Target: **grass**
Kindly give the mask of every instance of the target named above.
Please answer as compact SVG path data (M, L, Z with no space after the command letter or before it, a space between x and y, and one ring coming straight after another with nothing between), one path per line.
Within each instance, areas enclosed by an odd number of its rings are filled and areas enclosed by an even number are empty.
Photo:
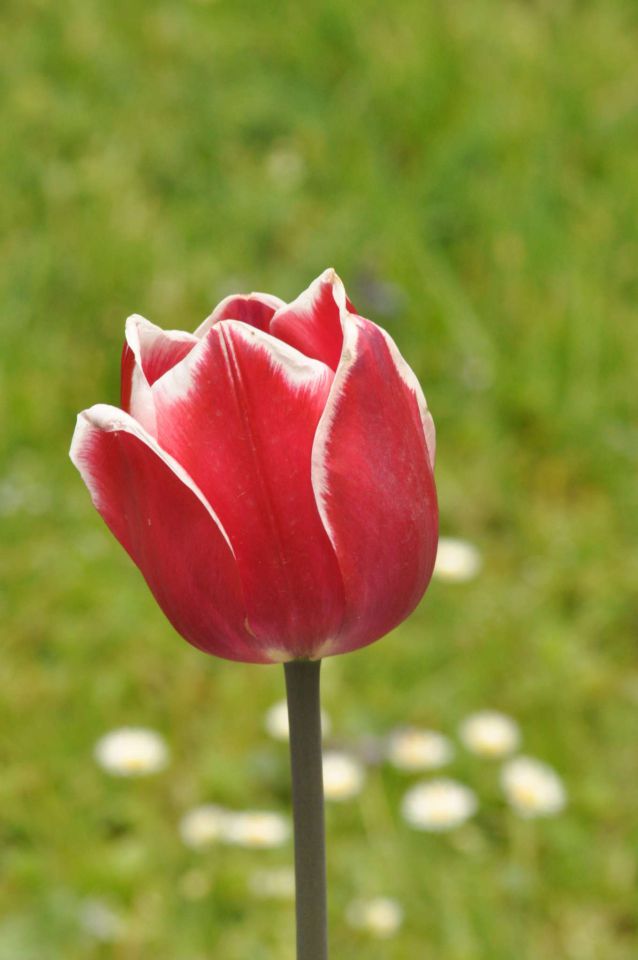
M447 838L413 835L396 813L406 778L374 769L360 803L328 810L333 956L394 960L435 957L451 960L631 960L638 949L635 744L638 737L636 399L638 211L637 12L630 0L535 2L482 0L337 3L169 2L7 1L4 11L2 183L0 479L2 656L0 706L2 720L0 960L292 959L292 907L251 901L245 879L257 865L288 862L291 853L221 850L198 856L182 847L175 825L186 808L203 801L286 810L289 788L284 755L262 732L262 711L283 693L283 671L210 661L180 641L160 615L128 560L103 527L66 455L76 411L98 401L116 402L123 320L136 310L165 327L193 328L232 289L263 289L290 299L328 264L337 267L359 308L388 328L421 378L439 429L438 479L444 532L475 541L486 559L480 578L460 587L435 582L413 618L376 647L327 663L324 701L339 735L352 738L411 721L453 733L467 711L490 704L519 718L528 751L554 764L566 780L571 805L557 820L518 822L495 797L495 771L460 758L452 772L475 783L489 799L474 823ZM92 745L104 731L124 723L146 724L166 734L174 758L167 772L145 782L112 782L92 763ZM356 895L396 895L405 906L406 924L397 938L379 944L351 931L343 921L345 904ZM126 937L116 945L97 944L77 927L78 905L86 898L104 899L127 918ZM210 893L197 901L183 895L194 870Z

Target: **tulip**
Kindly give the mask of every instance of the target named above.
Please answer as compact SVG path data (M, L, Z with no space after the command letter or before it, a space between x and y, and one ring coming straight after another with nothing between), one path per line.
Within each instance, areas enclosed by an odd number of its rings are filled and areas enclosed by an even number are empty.
M103 519L140 569L156 599L175 629L194 646L223 658L260 663L319 658L350 651L376 641L406 618L422 597L433 570L437 541L437 508L433 476L434 428L420 386L387 332L356 314L335 271L328 270L290 305L268 294L226 297L194 333L164 331L137 315L128 319L122 363L121 409L100 403L80 414L70 453Z
M433 472L434 428L419 383L388 333L356 312L334 270L327 270L291 304L262 293L226 297L195 332L164 331L137 315L128 319L122 361L121 408L100 404L80 413L70 452L101 516L141 571L166 617L187 641L206 652L232 660L284 664L288 702L295 844L298 960L324 960L327 956L324 831L319 674L321 658L370 645L404 620L420 600L432 575L437 546L438 518Z

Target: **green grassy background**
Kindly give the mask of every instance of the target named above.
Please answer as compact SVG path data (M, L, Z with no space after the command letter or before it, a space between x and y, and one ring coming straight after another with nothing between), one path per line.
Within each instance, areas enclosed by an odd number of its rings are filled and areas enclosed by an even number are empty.
M0 175L2 184L0 481L1 577L0 960L206 960L292 960L292 907L252 902L244 880L254 866L289 862L290 851L189 853L177 837L176 822L190 805L212 800L240 807L288 807L285 753L262 733L262 711L283 693L282 671L209 660L173 635L123 552L107 534L66 455L76 412L98 401L116 402L124 317L136 310L163 326L191 329L231 290L263 289L290 299L328 264L337 267L359 308L387 327L421 378L438 426L442 530L477 543L486 561L479 579L461 587L435 582L413 618L375 647L328 663L324 699L339 734L350 738L412 721L453 733L465 712L488 705L510 712L522 723L526 749L555 765L568 785L570 808L552 822L521 823L493 798L469 827L448 837L415 836L398 818L404 777L373 770L360 802L328 811L333 957L397 960L631 960L638 952L636 897L638 691L636 305L638 293L638 8L630 0L322 2L129 2L6 0L2 13ZM112 781L91 760L95 739L123 723L150 725L168 737L174 759L167 772L142 782ZM407 921L398 938L381 944L349 931L342 914L351 897L381 893L398 897ZM77 928L78 902L99 896L127 916L127 937L117 945L97 945ZM496 776L487 766L461 760L452 770L492 795ZM195 867L206 875L212 894L196 902L183 897L182 877Z

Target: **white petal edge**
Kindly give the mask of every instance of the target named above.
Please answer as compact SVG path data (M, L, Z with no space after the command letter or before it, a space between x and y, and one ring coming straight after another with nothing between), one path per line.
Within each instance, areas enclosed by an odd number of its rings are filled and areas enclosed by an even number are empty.
M329 491L326 468L327 450L338 404L338 399L345 389L351 370L357 358L357 344L359 332L361 328L359 315L348 313L345 303L345 293L343 285L334 271L330 270L321 275L332 273L338 283L333 284L333 293L337 291L336 301L340 308L340 316L343 334L343 344L340 360L326 405L318 425L312 450L311 467L312 484L321 518L333 546L336 550L335 538L329 522L326 498ZM427 454L433 469L435 449L435 428L418 379L402 356L394 341L387 332L371 321L366 321L376 327L384 338L398 374L414 395L420 412ZM343 301L339 291L343 291Z
M184 341L185 337L192 340L194 344L198 341L198 337L185 331L171 330L165 330L138 314L133 314L127 318L125 326L125 335L126 341L134 355L137 365L142 369L141 349L143 340L152 345L155 340L162 338L170 340Z
M233 547L223 526L208 501L189 475L177 461L162 449L154 438L130 415L118 408L105 404L98 404L81 412L78 416L69 454L71 460L83 477L95 506L100 509L100 495L83 455L84 444L92 428L108 433L125 432L142 442L157 455L184 485L197 497L221 532L234 558Z
M425 397L419 381L414 372L401 354L394 340L385 330L377 325L373 324L383 335L399 375L414 396L417 403L423 428L428 455L432 469L434 469L436 448L436 435L434 421L429 411Z
M142 362L142 346L144 342L151 347L156 340L163 339L182 341L186 338L191 338L195 345L198 341L195 336L186 332L171 330L164 330L140 315L134 314L127 318L125 329L125 336L126 342L134 356L135 361L131 377L130 406L132 415L152 433L156 433L156 420L151 391L151 387L144 373Z
M419 381L412 369L402 356L395 342L386 330L371 321L366 320L380 331L385 340L399 376L414 395L421 417L430 464L434 469L436 441L435 426ZM347 299L344 284L334 269L330 266L293 302L302 306L310 306L317 290L323 283L330 283L334 300L340 312L340 319L344 338L340 366L344 359L344 352L346 348L346 326L356 314L352 314L347 308ZM350 338L349 349L348 368L354 361L356 352L354 342L355 338ZM338 389L333 385L333 390Z
M198 343L184 359L156 382L151 389L156 398L163 394L168 401L188 396L191 390L196 388L196 377L200 363L205 362L205 354L209 336L223 336L224 330L229 330L243 341L261 349L267 354L273 367L282 374L291 388L301 390L315 382L332 376L332 372L326 364L309 357L270 334L237 320L221 320L210 329L206 337Z
M249 294L232 294L226 297L217 305L213 311L199 326L194 332L194 336L198 339L202 339L211 327L219 322L219 318L228 303L240 297L250 300L254 300L268 306L272 307L275 312L286 305L285 301L273 295L260 292L252 292Z

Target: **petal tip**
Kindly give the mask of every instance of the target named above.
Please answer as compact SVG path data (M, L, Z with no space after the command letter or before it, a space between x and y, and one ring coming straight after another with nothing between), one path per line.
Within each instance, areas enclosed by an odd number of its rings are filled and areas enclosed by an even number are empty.
M125 420L126 414L117 408L104 404L97 404L78 413L69 451L69 456L72 462L77 468L81 470L81 448L88 432L92 429L110 432L127 428Z
M125 334L128 341L129 334L135 337L140 326L145 325L153 326L153 324L146 318L139 314L135 313L127 316L125 323Z

